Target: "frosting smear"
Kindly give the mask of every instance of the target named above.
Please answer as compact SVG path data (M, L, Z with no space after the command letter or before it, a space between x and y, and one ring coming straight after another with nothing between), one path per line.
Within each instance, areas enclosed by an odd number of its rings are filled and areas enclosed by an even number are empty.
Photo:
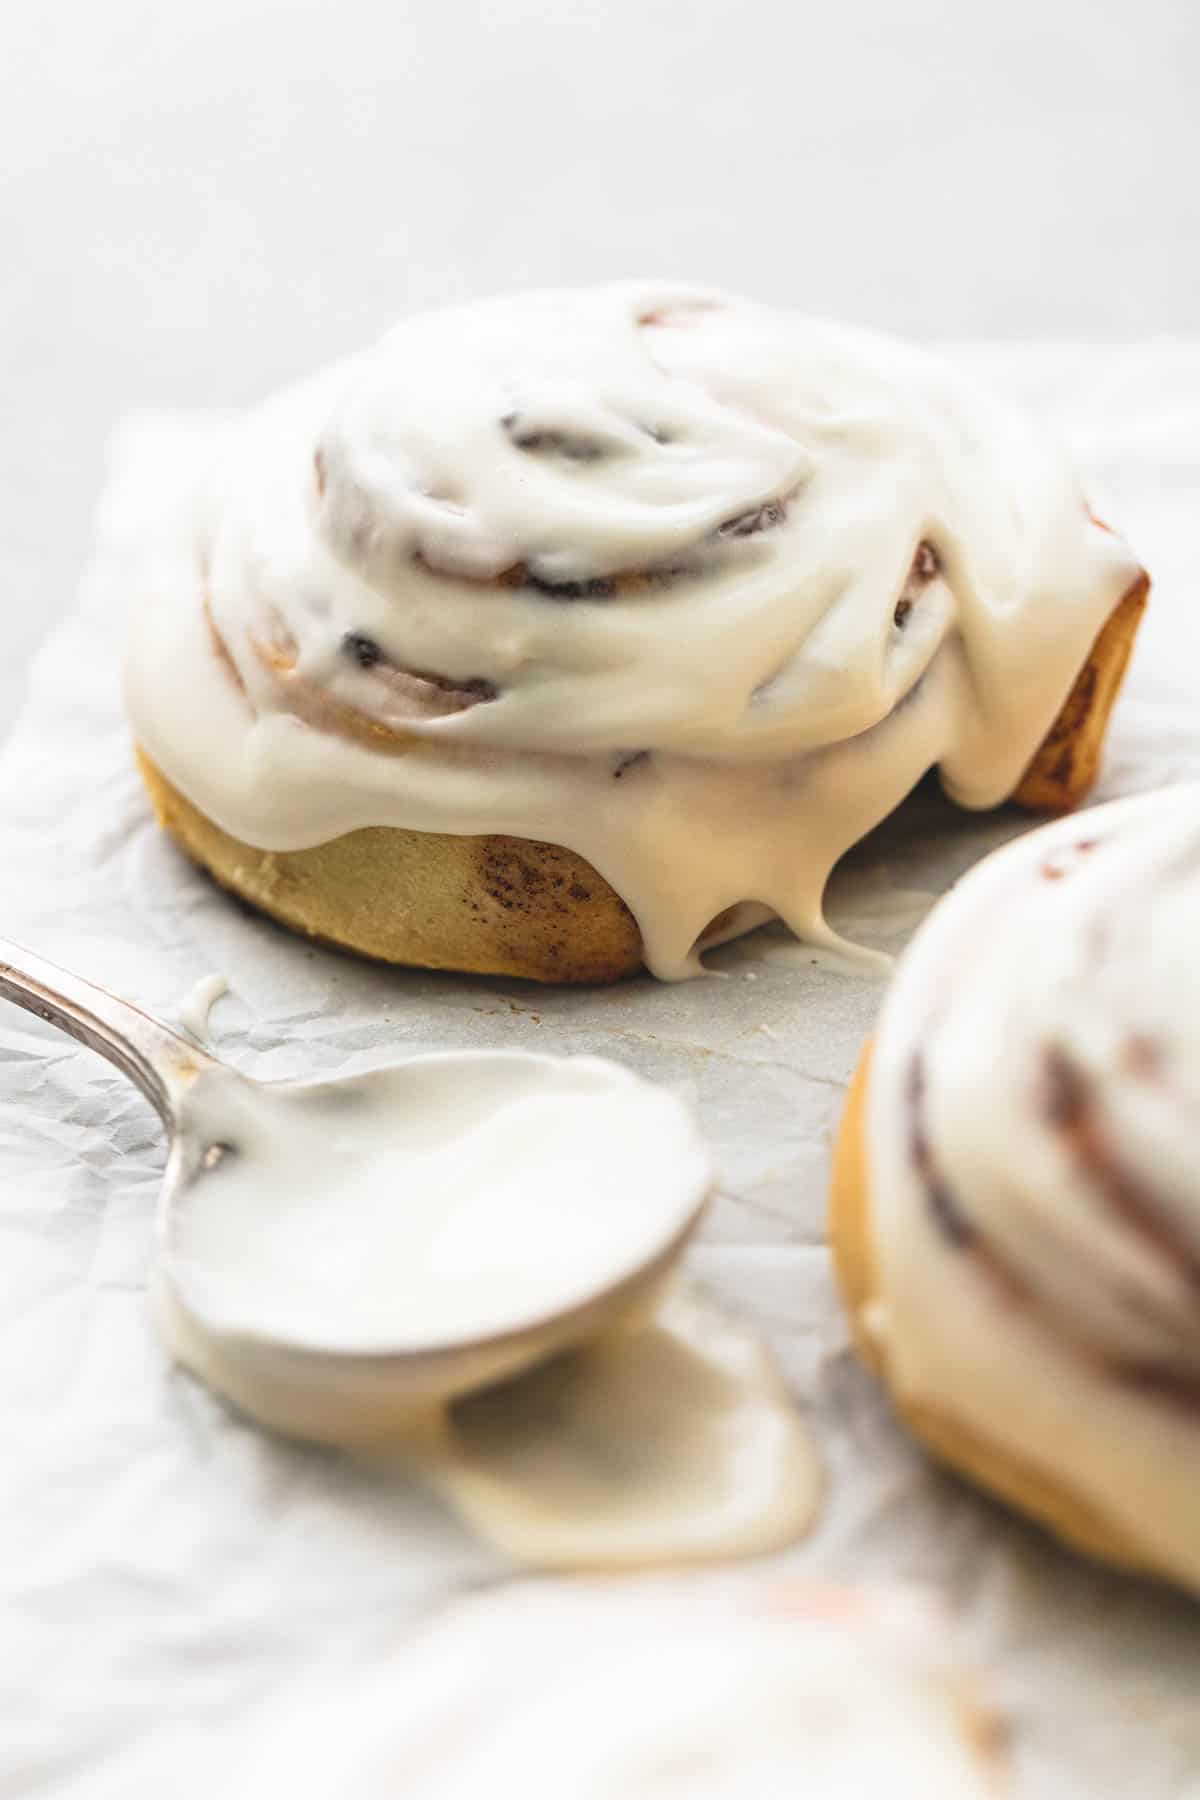
M173 1356L256 1420L294 1436L341 1447L427 1482L483 1537L516 1560L549 1567L608 1567L753 1554L791 1542L810 1525L822 1487L816 1454L773 1360L751 1331L669 1279L712 1187L712 1165L688 1110L677 1097L600 1058L479 1052L434 1054L333 1082L257 1084L214 1064L197 1075L182 1104L179 1156L193 1166L164 1203L155 1291L157 1317Z

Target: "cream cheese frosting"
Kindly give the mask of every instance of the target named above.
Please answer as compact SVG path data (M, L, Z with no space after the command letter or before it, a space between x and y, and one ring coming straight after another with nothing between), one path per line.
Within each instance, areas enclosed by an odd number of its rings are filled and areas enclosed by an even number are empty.
M1034 833L988 858L942 903L905 956L881 1017L868 1091L867 1152L878 1291L870 1312L900 1402L924 1404L1063 1483L1186 1583L1200 1589L1200 1543L1194 1498L1200 1475L1200 1184L1195 1151L1200 1102L1200 963L1194 941L1200 897L1200 784L1099 807Z
M729 1315L703 1294L676 1285L641 1325L611 1331L574 1354L459 1402L419 1447L425 1477L479 1534L524 1564L559 1569L622 1569L715 1561L758 1555L792 1544L813 1526L824 1491L823 1467L813 1437L766 1346L748 1323Z
M713 1186L712 1164L689 1110L677 1096L604 1059L480 1051L430 1055L334 1082L258 1084L211 1063L190 1083L179 1114L190 1178L165 1190L153 1303L172 1355L258 1422L302 1438L351 1450L432 1486L479 1535L516 1560L536 1566L608 1568L756 1554L794 1541L814 1519L822 1480L815 1449L772 1357L753 1332L669 1278Z
M573 1800L760 1800L797 1793L844 1800L887 1794L899 1800L995 1800L1006 1789L1001 1758L952 1667L946 1622L912 1596L785 1582L661 1581L524 1584L453 1606L435 1625L342 1693L312 1693L303 1704L275 1710L232 1789L238 1796L286 1791L300 1800L381 1800L399 1793L462 1800L519 1793L533 1800L570 1795Z
M250 1337L348 1354L415 1353L512 1334L533 1321L576 1310L656 1262L694 1227L713 1183L711 1160L690 1111L676 1095L603 1058L485 1051L437 1053L325 1083L250 1083L222 1069L204 1071L189 1088L183 1115L185 1132L210 1148L206 1165L176 1200L161 1232L161 1267L176 1296L209 1332L234 1341Z
M367 825L548 840L584 856L628 903L642 932L646 965L665 979L696 972L698 942L716 916L749 902L742 926L773 911L801 936L829 940L820 901L831 866L935 764L955 799L982 808L1010 794L1049 727L1100 627L1139 572L1126 547L1091 518L1065 456L1022 418L931 354L710 290L639 282L575 291L526 293L406 320L372 349L281 395L230 428L186 499L145 540L136 566L126 692L136 735L169 780L228 833L263 850L303 849Z

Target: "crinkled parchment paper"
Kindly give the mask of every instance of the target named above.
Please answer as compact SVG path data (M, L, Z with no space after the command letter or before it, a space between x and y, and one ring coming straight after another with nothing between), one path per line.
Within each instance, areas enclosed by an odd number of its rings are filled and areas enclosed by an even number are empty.
M850 1356L822 1239L828 1145L846 1081L882 996L878 982L831 972L769 933L713 957L725 977L669 988L644 979L596 994L383 970L306 945L221 897L155 830L133 771L119 704L120 562L102 545L80 607L36 661L27 704L0 759L0 929L170 1018L196 979L217 970L232 983L213 1020L218 1051L261 1078L352 1072L390 1054L444 1047L510 1045L604 1053L691 1092L720 1159L722 1191L692 1265L729 1305L751 1315L772 1342L821 1444L831 1479L821 1527L782 1561L797 1569L928 1582L948 1597L971 1653L1014 1718L1023 1793L1163 1799L1200 1782L1200 1610L1171 1593L1094 1570L927 1465ZM0 1565L2 1569L0 1795L82 1796L215 1793L266 1705L313 1678L344 1682L458 1591L510 1573L419 1488L253 1430L166 1361L147 1318L145 1287L162 1145L153 1113L115 1070L15 1009L0 1008ZM1049 415L1072 439L1100 514L1120 524L1155 575L1156 593L1114 733L1101 798L1200 773L1200 343L1165 342L1118 352L1060 348L965 352L982 373ZM830 913L840 929L897 949L936 894L983 852L1028 824L1014 813L972 819L923 789L835 878ZM144 424L134 442L168 468L183 442L178 429ZM136 519L139 491L127 489L108 519Z

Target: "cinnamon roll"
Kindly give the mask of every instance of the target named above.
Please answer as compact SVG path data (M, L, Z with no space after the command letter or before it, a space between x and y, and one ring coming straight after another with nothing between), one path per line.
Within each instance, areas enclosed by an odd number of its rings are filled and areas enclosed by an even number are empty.
M407 320L373 349L278 397L233 428L138 575L126 690L143 771L163 824L228 887L297 929L393 961L562 981L612 980L643 963L667 980L696 972L702 947L776 914L801 936L828 939L820 904L830 867L935 765L955 800L985 808L1013 795L1036 808L1072 806L1089 786L1148 584L1127 548L1091 517L1063 456L1025 421L933 356L865 333L827 326L714 291L634 283L511 297Z
M832 1186L832 1236L836 1263L862 1355L885 1380L904 1418L937 1455L1083 1549L1118 1564L1156 1572L1200 1592L1196 1483L1200 1476L1200 1054L1200 784L1096 808L1030 834L985 859L934 911L904 957L846 1107Z
M285 1793L297 1800L391 1800L399 1794L461 1800L521 1794L527 1800L759 1800L792 1794L844 1800L887 1794L897 1800L996 1800L1010 1791L1003 1731L958 1671L949 1621L918 1593L776 1581L696 1581L525 1582L456 1602L411 1642L332 1695L327 1684L274 1710L228 1791L241 1799Z

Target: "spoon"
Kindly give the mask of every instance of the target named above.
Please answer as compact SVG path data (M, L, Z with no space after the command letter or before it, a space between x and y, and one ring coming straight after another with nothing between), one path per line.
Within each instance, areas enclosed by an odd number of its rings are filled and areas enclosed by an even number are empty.
M166 1126L170 1150L156 1211L155 1311L175 1355L250 1414L283 1431L339 1445L382 1437L458 1395L494 1383L648 1312L701 1217L713 1182L709 1160L685 1106L671 1094L604 1060L507 1051L437 1053L335 1081L260 1083L240 1074L135 1006L11 943L0 940L0 994L103 1055L144 1091Z

